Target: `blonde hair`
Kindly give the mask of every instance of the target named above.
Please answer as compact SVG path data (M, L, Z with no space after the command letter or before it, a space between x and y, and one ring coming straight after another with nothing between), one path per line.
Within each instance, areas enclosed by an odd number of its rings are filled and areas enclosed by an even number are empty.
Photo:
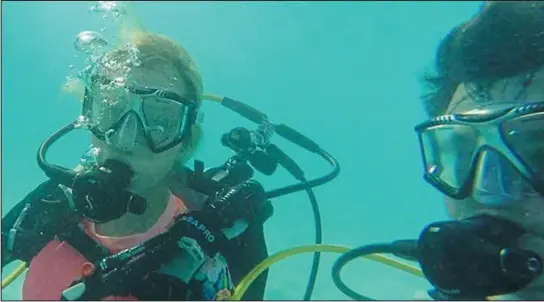
M141 26L130 28L126 23L120 27L120 39L116 47L104 55L119 59L124 58L129 50L134 47L137 51L137 58L142 68L153 68L159 58L162 63L166 62L173 67L187 87L188 98L197 101L199 108L202 100L203 86L203 81L194 61L184 47L164 35L157 34L142 30ZM192 128L191 140L187 142L183 142L184 147L175 166L183 165L195 152L201 140L202 132L201 127L196 123ZM70 79L64 86L64 91L76 96L81 100L83 100L86 83L79 79Z

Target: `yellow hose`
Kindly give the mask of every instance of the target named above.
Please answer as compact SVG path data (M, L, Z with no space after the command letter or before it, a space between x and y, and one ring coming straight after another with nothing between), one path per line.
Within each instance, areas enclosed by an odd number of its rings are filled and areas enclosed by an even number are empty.
M211 94L202 94L202 99L205 100L217 102L221 103L223 99L223 97L217 95Z
M288 257L305 253L322 252L345 253L352 249L347 247L332 245L307 245L292 248L279 252L271 256L264 260L256 266L240 281L235 290L233 295L229 300L241 300L241 299L249 287L260 274L274 264ZM363 257L404 271L418 277L424 278L424 276L420 269L405 263L382 255L377 254L373 255L363 256Z
M27 266L28 265L24 262L20 265L1 282L1 288L3 289L9 285L26 270Z

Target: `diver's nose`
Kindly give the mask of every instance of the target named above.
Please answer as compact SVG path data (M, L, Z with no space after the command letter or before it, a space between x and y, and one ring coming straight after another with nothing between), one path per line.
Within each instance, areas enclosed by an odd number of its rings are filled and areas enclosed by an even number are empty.
M138 139L138 136L142 131L138 116L132 112L128 112L117 125L117 127L109 130L106 133L105 139L107 144L122 151L127 152L131 152L134 148Z

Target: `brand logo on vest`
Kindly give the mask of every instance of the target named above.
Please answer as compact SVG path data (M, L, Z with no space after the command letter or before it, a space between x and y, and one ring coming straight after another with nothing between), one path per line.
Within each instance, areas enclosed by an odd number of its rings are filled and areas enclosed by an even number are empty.
M197 219L192 216L183 216L180 220L185 221L190 224L195 226L203 235L208 242L213 243L215 239L215 237L207 228L204 224L200 223Z

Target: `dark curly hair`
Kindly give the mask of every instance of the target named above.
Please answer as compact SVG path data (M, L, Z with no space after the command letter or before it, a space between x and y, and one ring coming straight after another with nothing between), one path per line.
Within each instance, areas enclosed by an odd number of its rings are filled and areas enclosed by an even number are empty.
M485 93L487 87L499 80L520 75L531 75L544 65L544 2L536 1L488 1L483 4L477 14L471 19L455 27L443 38L436 52L434 71L425 75L424 80L427 89L423 97L424 106L428 115L432 117L444 114L458 85L462 83L472 83L476 88L475 93Z

